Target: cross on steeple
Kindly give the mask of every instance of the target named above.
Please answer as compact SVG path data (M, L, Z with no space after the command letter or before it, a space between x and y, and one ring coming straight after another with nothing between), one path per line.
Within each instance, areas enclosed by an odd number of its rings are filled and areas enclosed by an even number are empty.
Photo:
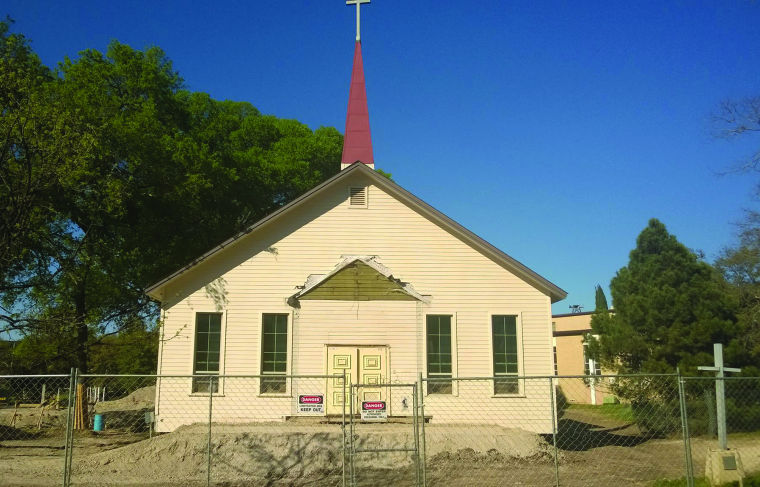
M348 5L356 5L356 41L359 42L360 40L360 10L361 4L369 4L371 0L347 0L346 3Z
M716 407L719 444L721 450L727 450L726 423L725 396L725 372L739 373L742 369L734 368L724 367L723 356L723 346L719 343L714 343L714 366L699 366L697 370L712 371L716 372L716 379L715 384L717 409Z

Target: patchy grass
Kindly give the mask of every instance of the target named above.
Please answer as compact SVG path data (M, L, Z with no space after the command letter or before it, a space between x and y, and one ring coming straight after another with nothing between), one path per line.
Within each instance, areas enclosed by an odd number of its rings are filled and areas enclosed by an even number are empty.
M678 479L664 479L653 482L652 487L682 487L687 485L686 479L682 477ZM760 487L760 473L756 473L747 476L743 482L744 487ZM711 487L709 482L705 477L694 478L694 487ZM724 485L723 487L739 487L739 482L733 482Z
M683 487L688 486L685 477L684 477L677 479L666 479L655 481L652 485L652 487ZM694 487L711 487L709 482L704 477L694 478Z
M599 405L577 404L573 404L568 407L568 410L580 410L597 413L612 419L624 422L634 422L635 420L631 406L626 404L607 404Z

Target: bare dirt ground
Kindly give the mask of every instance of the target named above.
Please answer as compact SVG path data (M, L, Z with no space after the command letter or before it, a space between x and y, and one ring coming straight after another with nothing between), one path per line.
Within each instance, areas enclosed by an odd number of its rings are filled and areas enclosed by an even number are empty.
M342 432L339 424L302 423L212 425L212 483L225 486L341 485L344 469L341 451ZM551 486L555 482L553 439L506 427L426 424L425 444L427 453L425 471L429 486ZM635 426L583 410L566 410L559 428L563 435L557 459L562 486L650 485L654 480L684 476L684 448L680 438L647 440ZM208 425L191 425L148 439L147 432L107 430L104 433L80 432L75 436L72 481L76 485L205 485L207 476ZM46 426L30 437L17 432L35 432L37 421L33 414L26 420L28 425L16 429L16 438L0 441L0 484L14 486L59 486L63 475L64 438L61 418L52 415ZM354 465L357 485L414 485L415 476L414 459L410 453L356 453ZM414 445L411 424L359 424L355 430L357 448L405 448ZM731 435L729 445L742 450L746 471L760 471L760 435ZM691 441L695 467L700 474L705 460L705 454L714 441L696 438ZM141 411L148 403L136 396L125 401L116 410L104 405L101 411L116 411L130 406ZM8 424L0 410L0 424Z

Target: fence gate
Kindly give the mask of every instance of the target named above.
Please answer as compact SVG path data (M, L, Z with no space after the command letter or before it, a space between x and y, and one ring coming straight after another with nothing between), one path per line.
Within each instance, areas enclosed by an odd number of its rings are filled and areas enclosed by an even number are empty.
M422 485L423 464L420 453L420 422L418 414L418 388L416 383L380 383L378 384L352 384L350 398L348 453L349 461L349 486L364 485L370 482L380 485L410 484Z

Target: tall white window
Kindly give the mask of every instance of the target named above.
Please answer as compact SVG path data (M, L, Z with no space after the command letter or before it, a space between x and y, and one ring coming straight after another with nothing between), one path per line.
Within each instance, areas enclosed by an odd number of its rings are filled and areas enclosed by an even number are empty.
M260 393L286 393L287 355L287 314L262 314L262 340L261 371L262 375Z
M493 361L494 383L494 393L498 395L503 394L519 394L519 385L517 377L519 373L517 315L492 315L492 324Z
M427 315L426 319L427 351L427 374L429 379L434 379L428 382L428 393L452 394L452 388L452 339L452 315Z
M218 380L220 360L221 332L221 313L196 313L196 317L193 374L209 377L193 377L192 392L204 393L213 392L218 392Z

